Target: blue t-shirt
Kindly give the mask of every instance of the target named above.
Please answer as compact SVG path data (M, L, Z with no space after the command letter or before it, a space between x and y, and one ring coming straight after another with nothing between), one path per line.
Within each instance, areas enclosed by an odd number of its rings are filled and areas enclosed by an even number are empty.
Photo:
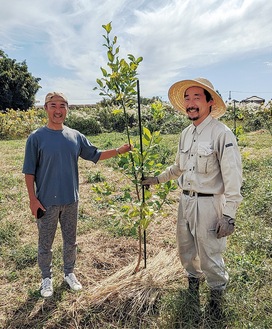
M84 159L89 160L95 163L100 159L101 151L91 144L84 135L77 131L65 126L63 130L52 130L46 127L42 127L31 133L26 142L25 157L23 167L23 174L35 175L36 195L44 207L55 205L63 205L72 203L78 200L79 196L78 159L80 157Z

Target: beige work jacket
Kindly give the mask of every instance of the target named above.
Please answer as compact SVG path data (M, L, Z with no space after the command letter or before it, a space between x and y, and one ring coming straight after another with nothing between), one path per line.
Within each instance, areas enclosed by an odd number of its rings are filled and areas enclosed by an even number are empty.
M159 182L162 183L172 179L178 179L179 186L184 190L210 194L223 194L225 197L225 203L223 207L223 213L234 218L238 206L243 199L240 192L242 183L242 171L241 158L235 135L231 131L228 127L209 115L201 124L196 127L193 124L184 129L180 137L175 163L169 167L158 176Z

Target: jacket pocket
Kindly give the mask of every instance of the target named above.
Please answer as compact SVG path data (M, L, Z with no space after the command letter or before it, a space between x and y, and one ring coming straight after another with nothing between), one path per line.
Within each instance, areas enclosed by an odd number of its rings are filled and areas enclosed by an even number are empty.
M181 170L185 170L189 159L189 149L180 149L180 168Z
M207 174L211 172L215 169L216 161L216 155L214 151L210 145L208 144L200 144L198 145L197 158L197 172L201 173L202 174Z

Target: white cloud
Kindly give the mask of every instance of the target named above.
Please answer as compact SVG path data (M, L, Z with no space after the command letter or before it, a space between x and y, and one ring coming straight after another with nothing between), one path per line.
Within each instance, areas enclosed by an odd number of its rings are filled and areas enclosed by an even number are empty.
M102 25L112 21L113 30L112 35L117 35L121 51L120 56L126 57L127 53L145 57L139 68L142 93L147 97L166 95L171 83L186 76L193 69L207 67L227 60L236 59L245 54L271 49L272 45L271 33L272 27L271 13L272 9L272 2L265 0L208 0L204 1L194 0L151 0L147 1L117 0L106 0L102 2L91 0L49 0L45 1L19 0L6 1L0 0L1 11L0 16L0 48L9 53L16 54L16 50L25 50L25 58L28 64L34 56L37 62L41 51L41 63L39 72L43 72L41 83L43 87L38 96L54 88L62 89L74 99L90 99L95 102L99 99L98 94L92 91L96 78L101 76L100 66L106 66L106 50L102 45L104 41ZM26 52L28 43L32 46L30 54ZM58 76L59 67L61 71Z
M268 62L265 62L265 65L270 68L272 68L272 61Z

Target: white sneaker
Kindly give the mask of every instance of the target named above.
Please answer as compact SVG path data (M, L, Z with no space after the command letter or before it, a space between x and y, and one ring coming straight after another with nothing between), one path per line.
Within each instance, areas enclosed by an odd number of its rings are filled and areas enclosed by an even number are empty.
M68 275L64 277L64 281L69 285L72 290L77 291L82 289L82 285L81 284L77 279L74 273L69 273Z
M52 281L53 282L51 278L47 277L48 278L42 279L41 289L40 292L42 297L51 297L53 294L53 285Z

